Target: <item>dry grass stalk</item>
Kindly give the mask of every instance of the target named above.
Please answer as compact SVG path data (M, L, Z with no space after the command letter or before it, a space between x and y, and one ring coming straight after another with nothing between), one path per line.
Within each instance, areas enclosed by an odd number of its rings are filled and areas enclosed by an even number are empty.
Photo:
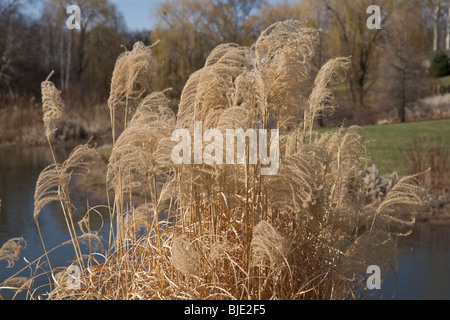
M0 288L6 288L22 290L32 290L32 286L33 280L25 277L13 277L7 279L1 284Z
M84 145L78 145L71 153L68 158L62 165L57 163L47 166L40 174L36 183L34 202L34 217L49 266L51 269L51 263L48 257L43 238L40 230L39 221L39 216L43 208L48 204L55 201L60 203L72 241L78 259L81 261L81 252L77 238L74 222L73 223L72 205L70 197L69 183L73 174L78 174L85 173L89 170L89 166L95 161L100 158L94 148Z

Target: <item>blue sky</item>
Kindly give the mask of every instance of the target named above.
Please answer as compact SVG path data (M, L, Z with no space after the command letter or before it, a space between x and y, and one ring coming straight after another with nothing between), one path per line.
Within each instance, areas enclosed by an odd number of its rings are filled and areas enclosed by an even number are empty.
M116 5L119 10L123 15L127 26L130 30L143 29L151 29L154 25L157 19L156 14L160 3L164 2L164 0L109 0ZM268 2L284 2L284 0L268 0Z
M154 25L156 21L156 13L160 3L164 2L164 0L109 0L116 5L119 10L123 15L127 26L130 30L143 29L151 29Z

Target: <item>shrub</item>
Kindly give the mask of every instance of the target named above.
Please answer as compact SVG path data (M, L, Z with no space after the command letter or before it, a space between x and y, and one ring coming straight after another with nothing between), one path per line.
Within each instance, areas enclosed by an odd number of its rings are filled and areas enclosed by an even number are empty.
M442 51L438 51L434 56L431 62L430 69L430 74L435 77L443 77L449 75L450 75L450 65L448 56Z
M436 140L415 139L413 143L403 151L408 173L415 174L428 170L430 170L428 174L418 177L425 186L430 190L441 190L450 191L450 148L440 141Z

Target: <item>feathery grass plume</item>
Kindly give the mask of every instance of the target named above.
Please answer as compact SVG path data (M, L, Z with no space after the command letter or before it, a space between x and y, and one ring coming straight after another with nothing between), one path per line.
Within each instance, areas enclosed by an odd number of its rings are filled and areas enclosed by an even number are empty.
M392 188L388 193L377 209L372 225L375 224L375 219L380 218L384 220L384 224L389 226L392 225L402 233L409 234L412 232L412 227L415 222L415 218L418 212L423 209L429 199L428 195L424 188L418 184L414 180L419 174L402 177Z
M128 193L130 187L145 186L148 182L150 176L161 173L166 169L166 165L162 166L158 163L154 161L158 150L158 142L166 136L162 131L149 125L138 127L128 127L120 136L113 148L107 170L107 183L108 187L114 189L117 195L122 192Z
M326 164L327 158L323 159L318 157L319 153L309 151L313 147L305 145L296 153L284 159L280 168L279 174L274 176L269 176L267 180L267 186L271 203L275 208L279 208L288 212L300 214L309 214L310 210L303 210L303 209L315 204L319 197L322 197L317 193L323 188L325 176L321 173L323 168ZM308 217L303 217L303 221L307 221Z
M34 218L36 222L44 206L53 201L60 201L66 205L70 200L69 197L69 182L70 176L66 173L61 165L51 164L42 170L37 179L34 200Z
M108 165L107 176L107 185L117 191L126 191L130 186L144 185L148 183L148 179L150 175L168 174L168 172L173 165L170 154L173 143L169 140L175 125L175 116L172 111L168 106L168 100L162 92L154 92L146 97L139 106L130 122L128 127L121 134L113 148Z
M17 262L22 251L26 246L26 242L23 237L19 237L17 238L12 238L5 242L0 249L0 261L2 260L6 260L8 264L6 268L11 268L14 266L15 262Z
M201 262L200 264L201 255L194 247L185 240L187 236L183 235L177 237L173 239L171 250L172 254L172 262L174 267L179 271L185 275L199 275L201 271Z
M304 134L311 134L313 127L313 123L317 115L321 112L327 109L334 111L336 105L334 101L334 91L337 85L343 82L346 77L346 72L350 66L350 58L337 58L331 59L324 65L320 69L316 77L312 91L308 99L309 108L304 112Z
M66 208L71 207L69 185L70 179L77 169L83 170L79 174L87 173L91 164L97 159L98 155L94 148L87 145L76 146L67 159L62 164L51 164L42 170L37 180L34 199L35 200L34 211L34 219L37 221L43 207L49 203L55 201L60 201Z
M232 92L234 91L234 84L237 76L245 70L250 68L251 53L249 48L240 46L233 44L220 45L211 52L207 59L204 67L191 75L183 89L180 101L178 113L177 127L182 127L187 128L192 127L195 121L203 121L206 128L216 128L217 117L225 109L232 106L231 99Z
M252 120L253 124L260 124L265 127L267 127L267 122L270 111L268 107L265 84L260 71L254 68L252 70L243 72L236 78L235 85L235 90L232 95L232 105L235 107L240 107L248 110L249 118Z
M130 126L134 125L138 126L140 125L151 124L155 126L160 126L164 127L168 125L173 127L175 124L175 116L174 112L170 109L168 105L170 101L165 95L167 89L161 92L154 92L146 96L136 110L129 124Z
M288 250L286 241L282 235L269 223L266 221L260 221L253 229L253 235L251 243L251 249L252 265L256 266L262 264L269 262L269 266L273 269L280 266L284 261Z
M201 79L204 69L199 69L201 70L196 71L190 75L182 91L178 108L176 127L179 128L189 128L193 127L195 106L197 98L198 85Z
M246 130L252 126L252 122L250 112L248 108L238 106L234 106L227 109L223 111L223 112L218 119L217 123L217 127L225 136L226 132L226 129L236 129L234 130L241 129Z
M250 67L250 61L249 57L250 53L249 48L245 47L230 47L230 49L218 59L216 63L205 67L200 80L197 93L195 120L199 120L203 121L205 129L217 127L217 119L224 110L232 106L232 102L231 97L235 89L235 80L242 72Z
M207 58L204 65L206 67L211 66L215 64L227 53L235 48L239 48L239 45L235 43L227 43L223 44L220 44L215 47L210 53Z
M63 162L62 167L66 173L70 176L77 174L84 175L89 173L91 167L94 163L100 159L100 155L97 152L94 147L92 147L87 144L83 144L75 147L72 151L68 158Z
M282 22L278 22L273 24L263 31L253 46L255 54L255 68L259 70L264 81L268 104L273 116L278 120L280 128L287 125L303 110L307 108L307 101L306 96L310 89L311 67L311 61L319 42L319 34L318 30L304 27L303 23L293 20L287 20Z
M46 132L47 139L50 139L52 133L56 131L56 123L64 118L64 103L61 97L61 91L56 88L53 82L49 81L49 79L53 73L53 70L49 75L46 80L41 83L42 102L43 108L43 120Z
M116 61L112 77L110 91L110 95L107 102L110 112L111 127L112 129L113 145L116 140L116 110L120 107L124 107L123 129L127 128L129 115L131 112L130 101L134 107L143 95L151 92L151 81L156 77L156 73L158 66L158 62L152 55L151 48L156 45L159 41L150 46L146 46L141 41L134 43L132 51L127 50L120 55Z
M124 104L127 99L137 99L147 92L147 94L151 92L150 86L151 82L155 77L158 63L152 55L151 48L158 43L146 47L141 41L134 43L132 51L127 50L120 55L116 62L111 81L111 85L110 96L108 100L108 105L110 109L117 109L120 105Z

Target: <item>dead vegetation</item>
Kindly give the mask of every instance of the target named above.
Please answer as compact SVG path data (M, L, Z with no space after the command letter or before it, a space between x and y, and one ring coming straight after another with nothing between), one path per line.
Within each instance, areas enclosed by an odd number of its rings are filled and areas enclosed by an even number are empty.
M367 266L376 264L386 272L395 256L395 236L409 234L417 213L425 203L424 191L411 176L402 178L389 189L382 199L374 197L368 202L361 172L367 162L362 132L357 126L322 134L313 131L313 121L321 110L335 108L332 89L345 78L349 58L336 58L326 63L316 75L312 74L311 61L319 41L319 33L297 21L277 22L264 31L252 47L244 47L234 44L221 45L212 51L203 68L192 74L184 88L176 118L163 92L142 93L151 79L140 74L152 71L154 67L150 49L139 44L121 57L113 76L110 103L112 122L114 110L133 98L137 107L132 117L124 122L125 129L114 142L107 173L107 185L110 192L110 232L107 249L95 251L92 244L87 255L82 253L80 242L83 237L93 244L96 236L89 228L89 211L81 222L84 233L77 232L70 210L70 196L67 185L73 170L95 159L94 151L88 146L79 146L64 164L54 163L43 171L37 185L35 218L37 225L40 208L51 201L59 202L66 219L75 253L73 264L79 266L81 286L75 289L66 286L64 281L54 281L40 298L57 299L360 299L366 295L364 276ZM173 143L170 138L174 128L186 128L192 132L195 121L202 121L203 129L216 128L223 131L229 128L276 128L285 131L280 143L280 170L275 176L260 175L261 162L229 165L175 165L170 158ZM146 53L133 59L134 51L139 49ZM144 196L136 200L134 192L139 192ZM132 60L126 69L120 65ZM48 260L48 268L54 273Z

